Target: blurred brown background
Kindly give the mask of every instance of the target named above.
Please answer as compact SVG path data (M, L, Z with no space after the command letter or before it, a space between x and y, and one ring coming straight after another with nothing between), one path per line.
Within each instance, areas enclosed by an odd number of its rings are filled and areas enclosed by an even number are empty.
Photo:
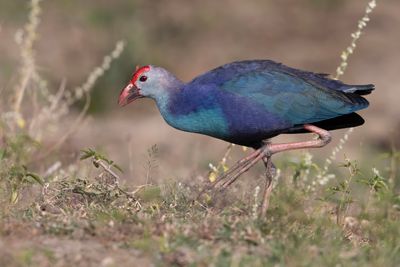
M251 0L245 1L223 0L218 1L200 0L107 1L103 0L79 1L62 0L52 1L41 1L43 10L42 19L39 29L40 35L36 45L38 65L43 76L50 79L56 89L63 78L67 78L68 88L73 88L83 82L88 74L114 46L115 42L121 39L126 40L127 46L121 58L114 62L110 71L98 81L93 91L92 117L69 142L74 145L71 152L87 147L101 147L134 173L140 173L139 166L145 164L146 151L153 143L160 146L160 164L168 167L165 175L185 175L193 172L191 168L205 167L210 160L217 160L222 154L226 143L205 137L178 132L165 124L150 100L139 101L123 109L117 108L116 101L120 90L129 79L136 65L154 64L165 67L182 79L188 81L205 71L228 62L245 59L272 59L297 68L334 74L340 60L340 54L350 41L350 34L355 31L358 21L363 15L368 1L352 0ZM358 45L356 52L350 59L346 73L341 79L348 83L360 84L374 83L378 89L367 98L371 104L369 109L361 112L367 123L355 131L351 138L350 146L357 147L367 143L368 149L357 150L356 154L362 154L371 149L388 149L393 141L399 145L400 121L400 2L396 0L379 1L368 26ZM18 0L0 0L0 89L8 88L16 79L19 56L14 40L15 32L27 21L28 1ZM338 131L336 141L343 135L343 131ZM329 149L322 153L329 154Z

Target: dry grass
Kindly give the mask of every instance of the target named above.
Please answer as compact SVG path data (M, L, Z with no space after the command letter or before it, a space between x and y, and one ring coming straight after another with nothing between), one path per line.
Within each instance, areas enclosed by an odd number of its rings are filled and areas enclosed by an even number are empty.
M22 57L19 80L12 92L3 92L0 123L0 266L122 266L147 265L166 266L281 266L396 266L400 264L400 190L398 166L400 154L395 148L381 156L373 152L366 162L358 162L346 158L339 168L332 164L348 137L344 137L326 160L313 160L311 153L289 154L276 163L280 170L276 178L268 216L260 218L257 211L261 195L259 184L265 179L261 176L249 181L245 179L223 194L199 200L195 199L203 184L228 168L229 151L216 166L210 164L211 174L200 175L196 180L191 177L159 182L152 176L157 169L159 149L155 146L149 148L144 162L143 185L135 187L122 181L119 165L98 151L81 147L85 150L65 163L66 151L56 151L84 120L89 99L79 115L74 115L70 109L71 105L87 96L97 79L108 70L113 59L117 59L123 49L123 43L118 43L116 47L88 77L83 85L69 91L65 82L53 90L37 71L34 49L35 34L40 18L40 1L33 0L28 23L19 36ZM76 122L61 134L62 120L67 114ZM10 104L3 100L11 94L13 100ZM58 140L48 146L45 139Z

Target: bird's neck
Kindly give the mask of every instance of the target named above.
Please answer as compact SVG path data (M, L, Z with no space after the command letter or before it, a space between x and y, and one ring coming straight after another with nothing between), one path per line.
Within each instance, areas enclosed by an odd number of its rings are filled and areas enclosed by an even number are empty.
M160 111L160 112L165 119L168 114L170 104L173 99L182 92L184 85L184 83L175 77L171 77L169 81L166 82L163 86L163 91L162 93L155 96L154 99Z

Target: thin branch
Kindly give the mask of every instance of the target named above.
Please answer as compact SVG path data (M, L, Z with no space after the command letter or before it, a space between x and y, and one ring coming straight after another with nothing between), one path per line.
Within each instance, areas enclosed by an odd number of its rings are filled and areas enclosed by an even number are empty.
M97 167L97 165L101 166L104 170L105 171L110 174L110 175L114 177L116 184L118 184L120 179L120 177L112 170L110 165L106 164L103 160L99 159L93 158L93 162Z
M52 152L60 147L76 130L81 124L86 115L87 112L90 106L91 101L91 97L87 92L86 96L86 100L85 105L83 109L77 118L67 132L59 139L57 143L50 147L44 154L40 155L32 161L29 163L36 162L42 160L51 154Z

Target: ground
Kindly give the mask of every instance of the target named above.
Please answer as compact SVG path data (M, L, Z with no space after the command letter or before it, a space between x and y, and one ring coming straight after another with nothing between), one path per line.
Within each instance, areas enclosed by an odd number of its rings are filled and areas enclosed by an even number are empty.
M200 177L196 180L166 181L159 185L146 185L138 187L121 186L105 169L93 167L92 178L57 178L41 187L37 185L25 186L17 206L3 203L2 221L0 225L1 266L68 266L78 264L82 266L136 266L140 265L171 266L335 266L361 265L366 266L395 266L399 264L400 208L400 197L395 192L398 184L381 176L379 172L363 174L355 162L346 161L343 167L346 171L328 184L315 184L315 177L319 172L310 162L309 155L285 167L286 171L276 178L270 207L265 218L258 214L264 176L260 175L255 179L243 178L242 182L225 192L208 192L197 199L202 184L206 184L207 177Z
M259 164L225 192L208 191L199 197L199 192L237 160L252 151L237 146L222 160L228 144L208 137L180 132L170 127L162 120L152 101L144 100L121 109L116 104L119 91L124 86L136 64L155 64L165 66L186 81L208 69L237 59L270 58L298 68L333 73L340 60L340 53L348 45L358 19L362 17L367 1L312 0L268 2L248 1L244 4L234 1L114 1L111 7L108 0L82 3L71 1L41 1L42 13L32 49L15 45L15 34L27 22L30 1L0 1L0 52L0 196L0 266L350 266L400 266L400 182L398 140L400 107L397 103L398 65L398 0L379 1L342 80L351 83L375 83L377 90L368 97L371 107L361 113L367 124L350 131L346 129L333 132L333 142L323 149L283 153L272 158L278 170L267 216L261 217L258 213L265 182L263 165ZM66 92L77 93L76 88L97 65L119 39L125 39L125 50L113 58L110 68L100 68L104 74L89 89L92 100L86 115L84 93L63 113L68 98ZM312 138L306 134L277 137L273 142L279 142ZM20 110L16 113L15 100L21 87L27 89ZM37 71L37 76L30 77L32 70ZM21 40L30 39L25 32Z

